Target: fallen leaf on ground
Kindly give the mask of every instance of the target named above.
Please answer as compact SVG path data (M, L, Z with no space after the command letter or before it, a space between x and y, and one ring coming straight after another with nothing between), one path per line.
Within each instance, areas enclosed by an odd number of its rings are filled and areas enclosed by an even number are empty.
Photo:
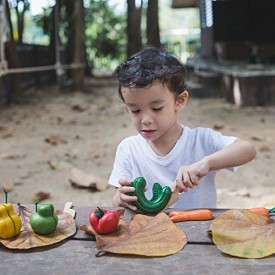
M58 224L56 229L53 234L47 235L39 235L34 232L31 227L29 221L30 216L33 212L31 210L19 204L18 209L19 207L19 214L22 220L22 227L21 232L17 236L10 239L0 239L0 242L6 247L12 249L27 249L44 246L48 246L61 241L71 236L76 232L76 228L75 221L72 216L67 213L63 212L59 210L55 211L58 217Z
M52 135L46 138L45 139L46 142L54 146L58 145L60 143L67 143L66 141L58 136L54 135Z
M260 152L270 152L271 150L269 146L267 145L262 145L259 149Z
M275 222L261 215L256 214L248 210L229 210L214 220L210 227L209 232L212 236L213 241L218 248L218 249L227 254L234 256L245 258L261 258L269 256L275 253Z
M99 251L98 255L100 256L107 252L119 254L128 254L153 257L167 256L179 252L187 243L187 235L175 225L165 213L160 213L153 217L140 214L134 215L129 223L121 219L116 231L110 234L104 235L97 234L92 228L91 226L83 226L79 229L86 231L90 231L95 235L97 247Z
M10 192L11 190L12 192L12 186L5 184L2 185L2 190L6 190Z
M92 158L99 159L97 158L101 158L107 155L106 154L105 152L101 152L97 151L99 152L95 152L91 154Z
M41 191L37 193L36 193L32 200L34 201L32 202L39 200L37 201L41 201L40 202L49 198L50 198L50 193L45 192Z
M71 171L71 175L69 180L73 186L81 188L86 188L102 191L106 190L108 186L107 181L98 176L92 175L93 174L88 174L76 168L73 168Z
M14 153L10 153L6 152L8 153L1 153L0 155L0 159L16 159L25 158L25 155L19 155Z
M213 127L215 130L220 130L224 128L224 125L220 124L214 124Z
M252 140L260 142L264 140L260 137L254 136L251 137Z
M51 160L49 161L48 162L49 166L54 170L68 170L72 168L72 164L68 162L62 161Z
M76 104L72 106L72 110L75 111L82 112L88 109L89 107L90 106L79 105L81 104Z
M13 136L16 130L16 128L12 126L10 126L0 125L0 137L4 138L8 138Z

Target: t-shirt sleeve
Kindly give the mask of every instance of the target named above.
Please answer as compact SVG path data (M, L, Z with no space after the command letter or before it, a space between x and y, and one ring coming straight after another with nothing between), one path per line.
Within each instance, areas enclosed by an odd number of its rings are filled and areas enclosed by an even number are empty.
M222 135L220 132L209 129L208 132L208 136L209 148L211 148L212 152L213 153L222 149L230 145L236 141L237 139L237 137L231 136Z
M130 167L131 163L129 159L129 150L127 149L128 145L127 141L123 140L118 146L117 149L114 162L113 167L111 174L109 178L109 184L113 186L118 187L120 186L118 182L120 178L121 180L122 178L130 181L131 177L131 171Z
M210 151L209 154L211 154L220 150L230 145L235 142L238 138L234 136L230 136L222 135L220 132L212 130L213 129L208 129L207 134L206 132L209 147ZM239 168L237 167L231 167L226 169L229 169L227 170L235 171Z

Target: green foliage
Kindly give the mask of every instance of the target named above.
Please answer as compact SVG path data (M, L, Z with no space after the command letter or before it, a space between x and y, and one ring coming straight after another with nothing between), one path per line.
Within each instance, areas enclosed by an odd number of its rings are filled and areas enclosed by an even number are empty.
M84 1L85 11L85 45L88 59L95 64L96 60L94 59L100 60L100 66L105 66L110 65L110 60L122 60L125 58L126 32L126 16L125 12L121 14L115 13L115 5L110 6L110 1L104 0L105 1L92 0ZM44 13L32 17L34 21L39 28L43 29L44 34L51 36L53 30L53 26L52 22L53 18L53 11L52 6L48 8L44 8ZM61 4L59 22L59 35L61 44L66 44L68 38L69 28L68 20L71 20L67 16L65 7Z
M126 14L115 14L115 6L110 6L110 1L105 1L91 0L85 5L86 13L86 32L85 30L87 52L90 57L99 58L122 59L124 58L126 41Z
M126 32L127 22L127 0L121 0L113 1L107 0L83 0L85 11L85 37L86 55L89 62L93 62L94 68L107 69L111 69L126 58L127 30ZM199 12L199 8L171 9L171 0L159 0L159 20L161 43L168 49L173 51L184 60L199 47L200 27ZM53 7L44 8L43 13L32 17L30 21L35 23L38 28L31 27L33 31L28 31L28 37L32 35L31 40L35 39L41 42L43 37L43 44L48 44L53 33ZM58 24L59 28L59 36L61 44L66 45L67 43L70 31L69 24L73 18L74 12L69 16L64 4L66 0L61 0L60 5L59 20ZM141 26L143 43L146 44L146 16L147 0L143 0L143 6ZM15 3L18 0L8 0ZM44 38L49 36L49 40ZM36 39L40 36L40 40ZM27 32L25 29L25 36Z
M36 23L37 27L41 27L44 33L45 34L50 36L52 31L52 15L53 11L52 8L44 8L42 14L38 14L34 16L33 17L33 21Z

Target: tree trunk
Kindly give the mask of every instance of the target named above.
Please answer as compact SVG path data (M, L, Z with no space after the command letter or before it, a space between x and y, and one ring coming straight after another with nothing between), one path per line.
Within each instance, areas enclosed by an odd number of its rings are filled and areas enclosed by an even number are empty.
M23 10L21 11L19 11L18 7L18 3L16 7L17 21L18 37L18 44L23 44L23 40L24 26L24 17L26 10L27 10L25 1L21 1L23 4Z
M56 19L56 18L59 13L60 7L60 0L57 0L55 5L52 10L50 15L51 17L52 26L50 34L50 40L49 51L50 49L49 56L49 64L54 65L56 62L56 40L59 39L58 32L58 25L59 25ZM55 81L57 80L56 72L53 70L48 73L52 74L49 77Z
M138 9L135 4L135 0L127 0L127 41L128 39L127 48L127 56L129 57L138 51L142 48L141 29L141 16L142 6L142 2L141 0L141 5Z
M75 32L74 51L74 55L73 62L77 65L83 66L72 70L72 74L73 86L74 89L80 89L83 87L84 77L85 67L84 69L85 57L84 49L85 39L85 28L84 17L85 13L83 3L83 1L75 1L75 7L74 11L75 17Z
M148 1L147 14L147 44L159 48L161 47L160 39L158 15L158 0L150 0Z
M74 48L73 46L75 43L75 37L76 33L75 28L75 21L73 20L72 19L74 15L74 11L75 1L73 0L66 0L65 2L66 12L66 16L68 24L68 26L66 30L66 37L68 38L65 55L65 63L67 64L71 64L73 61L74 52ZM70 70L67 73L70 78L72 74Z
M19 68L20 66L20 61L19 56L17 50L16 44L14 40L12 23L11 18L10 9L8 4L6 1L6 15L9 28L10 32L10 40L6 43L7 47L7 56L8 67L11 68ZM20 85L21 79L20 74L9 74L4 76L4 79L5 87L7 91L6 95L7 103L10 103L15 102L19 95L20 91Z

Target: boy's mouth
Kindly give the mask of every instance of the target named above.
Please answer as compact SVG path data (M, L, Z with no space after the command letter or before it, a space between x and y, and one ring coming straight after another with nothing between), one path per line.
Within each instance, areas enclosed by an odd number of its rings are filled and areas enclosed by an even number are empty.
M156 131L157 130L141 130L142 135L146 137L149 137L153 135Z

